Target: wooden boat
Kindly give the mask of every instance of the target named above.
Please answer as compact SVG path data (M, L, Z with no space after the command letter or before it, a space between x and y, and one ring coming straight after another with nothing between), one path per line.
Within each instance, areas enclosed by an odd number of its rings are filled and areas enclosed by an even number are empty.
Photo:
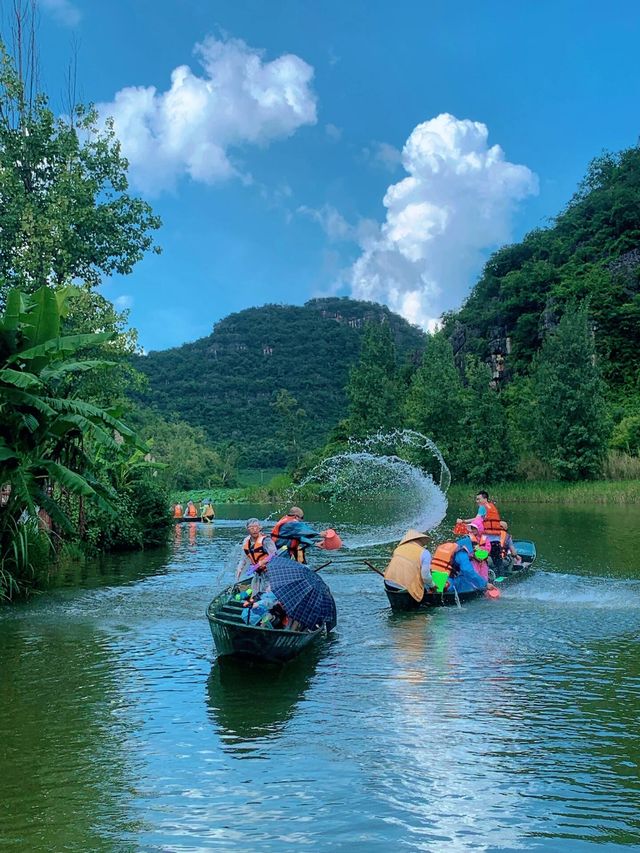
M418 602L404 589L395 588L385 581L385 591L393 610L402 611L415 610L422 607L449 606L485 596L485 590L475 590L459 593L448 591L442 593L425 591L423 598ZM535 545L532 541L526 540L514 541L514 545L522 561L520 565L512 563L502 569L502 573L493 580L494 585L500 589L505 586L525 579L533 574L532 567L537 555Z
M273 662L285 662L295 657L321 637L325 632L329 633L334 626L323 626L314 630L296 631L297 630L267 628L246 624L242 618L244 610L242 603L235 600L235 594L247 588L247 584L235 584L224 590L210 602L206 612L214 642L219 656L231 656L258 659Z
M173 517L173 522L177 524L184 523L213 523L215 520L215 518L207 518L200 516L193 517L178 517L180 518Z

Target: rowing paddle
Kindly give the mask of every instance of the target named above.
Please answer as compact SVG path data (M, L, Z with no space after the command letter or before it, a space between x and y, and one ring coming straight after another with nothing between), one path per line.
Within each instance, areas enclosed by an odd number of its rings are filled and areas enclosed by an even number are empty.
M369 561L363 560L363 563L375 572L381 576L384 577L384 573L380 570L371 564Z

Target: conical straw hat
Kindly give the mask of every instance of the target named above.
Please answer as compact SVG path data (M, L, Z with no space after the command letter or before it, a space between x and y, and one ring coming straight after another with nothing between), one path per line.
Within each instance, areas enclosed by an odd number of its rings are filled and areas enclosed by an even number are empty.
M414 529L409 529L405 534L399 544L401 545L409 542L418 541L422 542L427 541L429 537L427 533L421 532Z

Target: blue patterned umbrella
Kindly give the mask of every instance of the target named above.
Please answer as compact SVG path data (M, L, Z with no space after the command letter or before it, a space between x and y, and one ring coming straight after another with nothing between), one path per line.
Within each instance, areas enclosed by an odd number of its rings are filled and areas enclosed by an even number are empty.
M299 622L302 627L312 629L325 623L330 630L334 627L337 620L335 603L330 590L321 578L307 566L285 557L273 557L267 564L266 576L273 592L286 609L288 615Z

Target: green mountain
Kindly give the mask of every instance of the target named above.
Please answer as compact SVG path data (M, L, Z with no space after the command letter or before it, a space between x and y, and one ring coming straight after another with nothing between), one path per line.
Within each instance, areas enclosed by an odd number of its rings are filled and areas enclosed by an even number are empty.
M502 248L490 257L481 277L461 309L447 316L445 326L460 364L465 353L472 353L492 364L497 385L512 375L526 374L533 358L548 331L554 328L567 305L587 299L597 347L609 387L618 397L628 397L628 391L637 395L640 364L640 148L634 147L617 154L607 154L593 161L577 192L566 207L548 227L531 232L519 243Z
M136 360L136 367L147 375L149 383L141 402L164 416L176 415L190 424L202 428L211 442L219 446L229 441L242 449L242 463L248 467L279 466L287 463L287 431L292 429L291 416L300 430L300 444L304 450L322 445L330 430L346 415L347 402L344 390L351 366L358 360L365 321L388 323L392 331L400 360L417 362L424 347L425 334L382 305L343 298L312 299L303 306L268 305L235 313L218 322L209 336L173 349L152 352ZM273 406L282 389L290 393L299 404L289 417L283 415L282 406Z

